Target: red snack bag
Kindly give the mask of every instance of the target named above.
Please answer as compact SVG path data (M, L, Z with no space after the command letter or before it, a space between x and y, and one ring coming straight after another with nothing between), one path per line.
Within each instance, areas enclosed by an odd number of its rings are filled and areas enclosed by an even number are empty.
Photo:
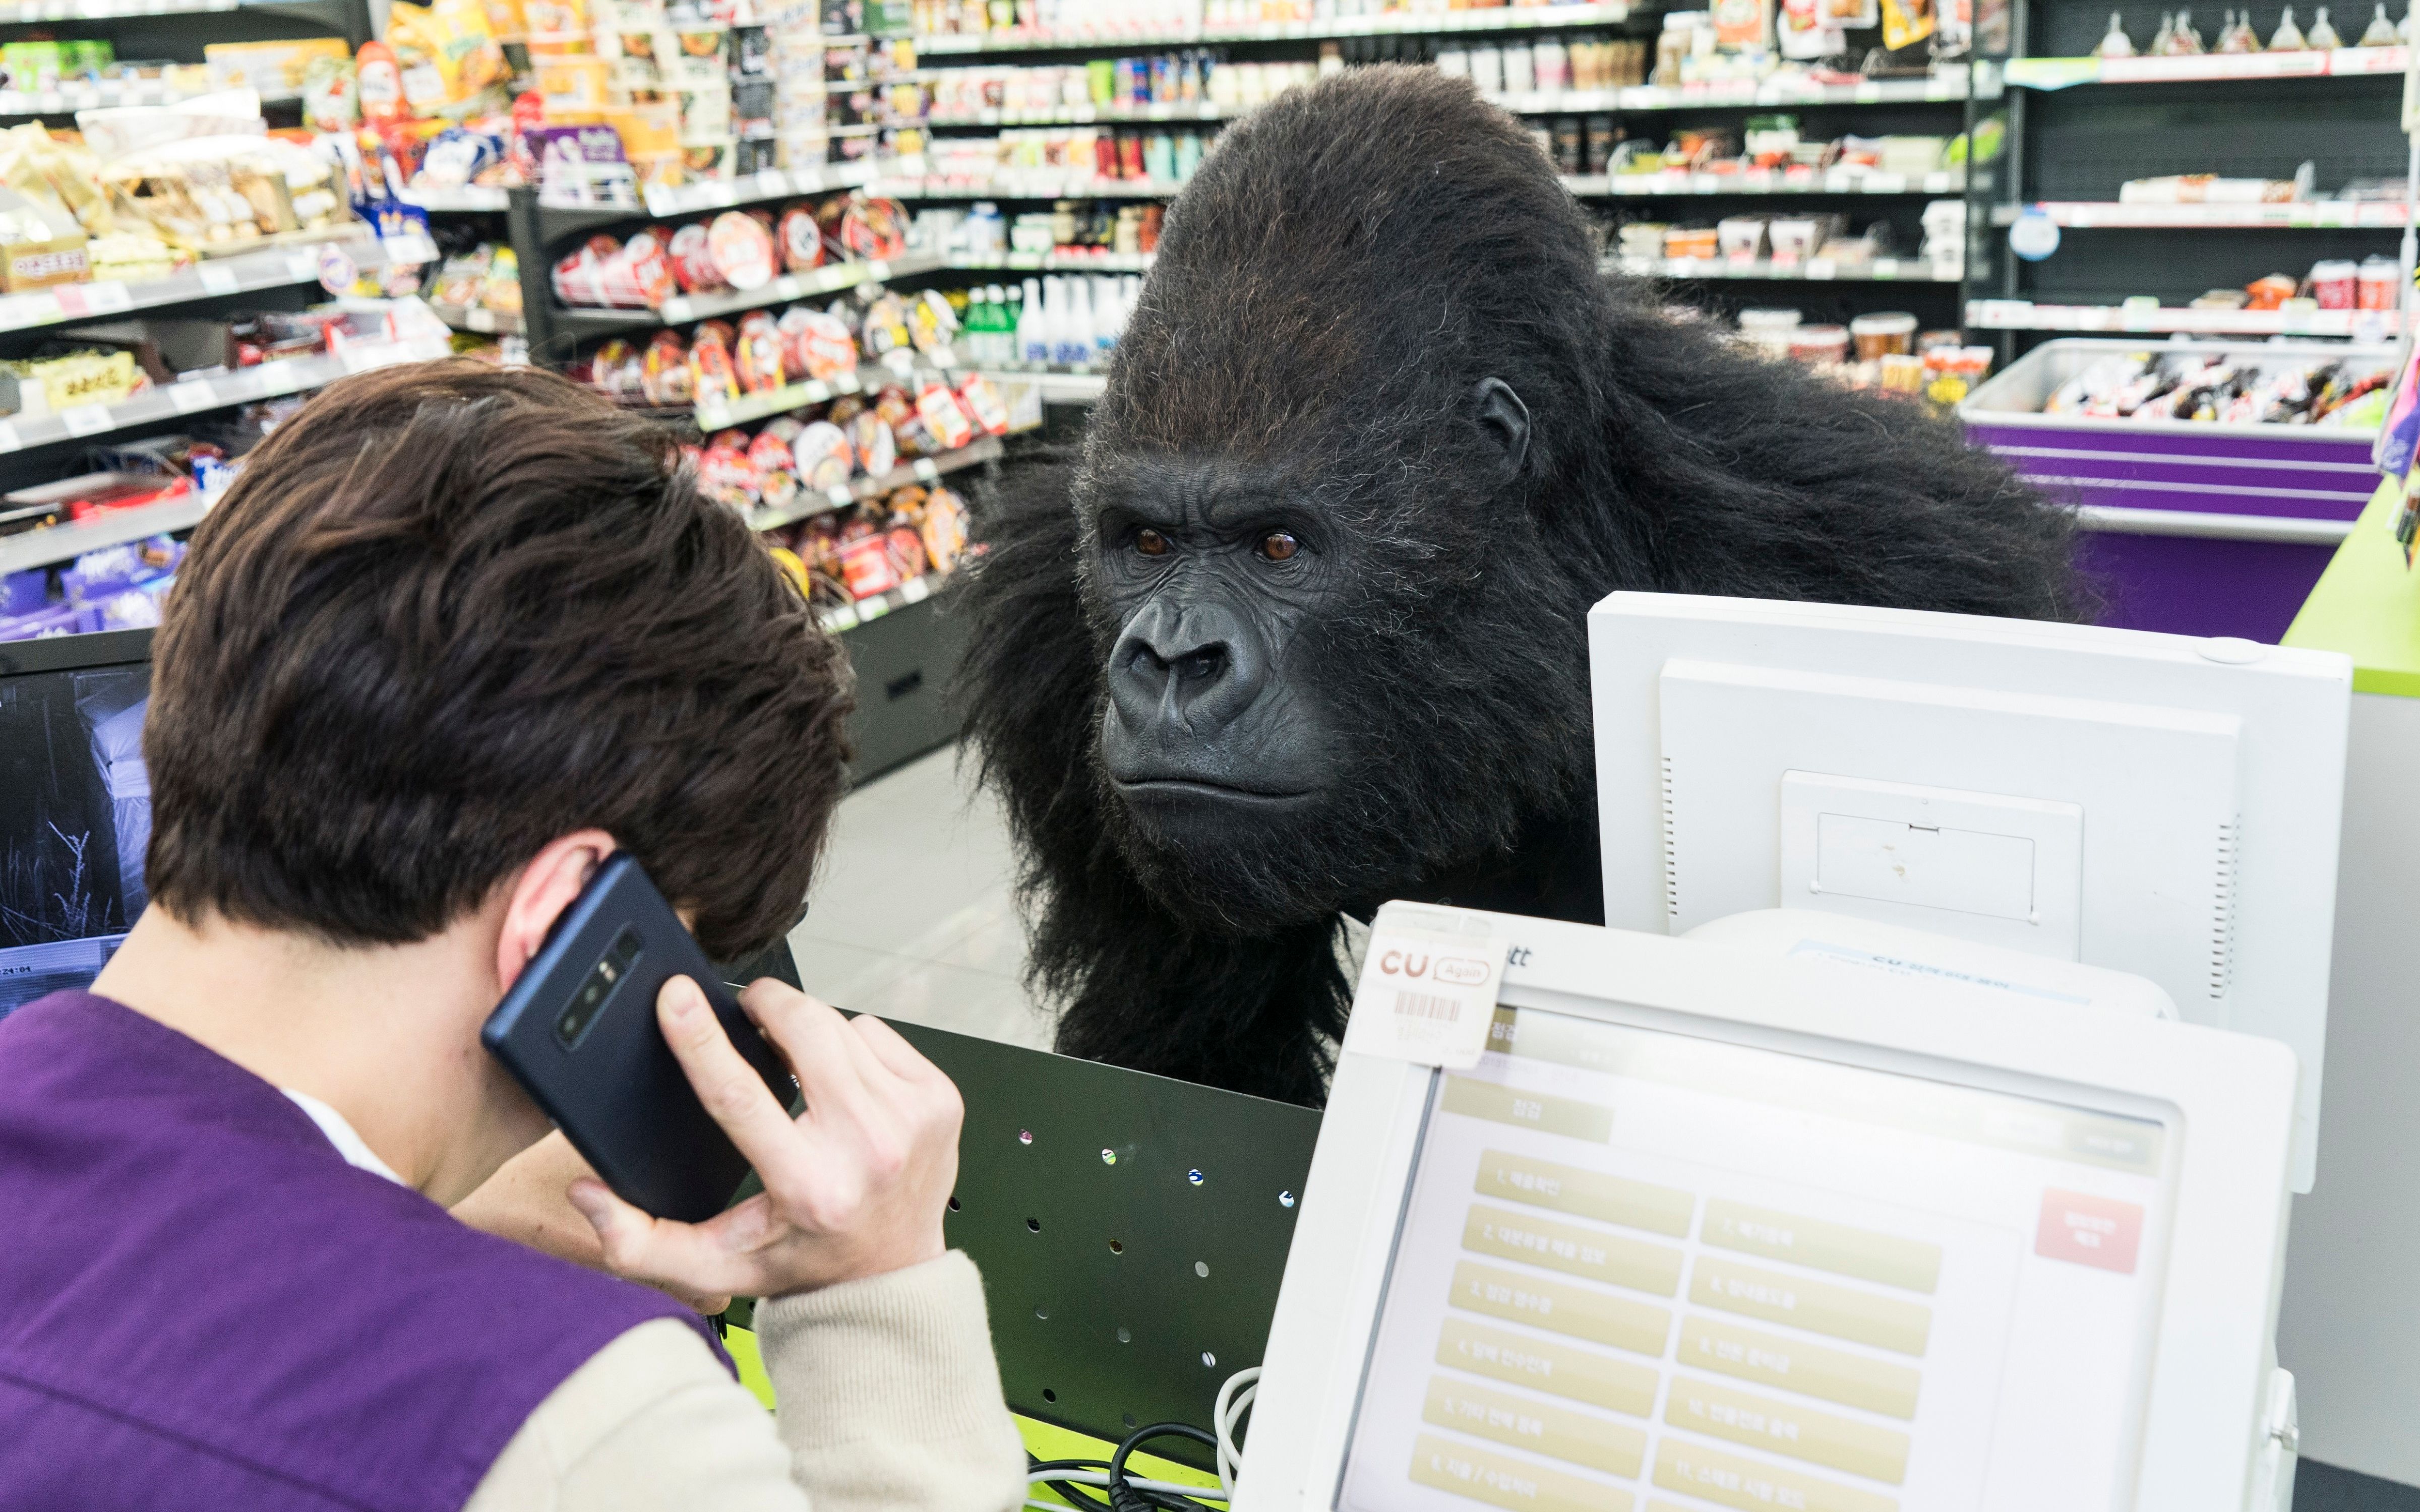
M641 393L649 404L659 406L675 406L692 403L694 388L687 346L676 332L661 331L650 342L642 360Z
M780 220L777 239L786 270L796 273L820 266L823 260L823 241L812 210L802 205L787 211Z
M747 457L757 477L760 500L768 507L781 508L788 506L798 495L799 488L793 454L781 436L768 427L748 444Z
M690 293L717 292L729 287L713 257L706 224L694 222L673 232L667 244L673 272L682 291Z
M954 570L965 548L967 526L965 505L952 490L942 487L932 489L926 501L921 531L928 560L933 569L944 573Z
M709 441L699 463L700 485L709 496L738 508L752 507L758 501L760 491L758 478L741 443L746 439L737 431L725 431Z
M927 568L926 553L918 532L910 526L901 525L886 532L884 538L894 570L902 580L923 576Z
M975 427L959 405L955 395L945 384L937 380L924 383L916 399L918 415L940 450L953 450L967 445L974 437Z
M659 233L645 229L632 237L616 255L604 259L597 272L605 302L615 307L656 308L675 294L675 282Z
M1007 429L1009 418L1004 400L997 385L980 371L970 371L961 380L956 393L960 406L970 419L990 435L1004 435Z
M688 356L692 387L692 402L701 406L727 405L738 398L738 384L730 351L731 327L721 321L707 321L699 327Z
M853 542L846 539L848 532L845 529L839 554L843 580L854 599L874 597L899 585L900 578L885 537L868 525L866 532Z
M829 383L855 373L860 360L857 343L846 323L838 317L802 306L795 306L783 315L778 324L784 340L785 367L791 374Z
M747 393L766 393L781 388L785 380L783 345L777 323L769 312L758 311L742 317L737 333L733 355L740 388Z

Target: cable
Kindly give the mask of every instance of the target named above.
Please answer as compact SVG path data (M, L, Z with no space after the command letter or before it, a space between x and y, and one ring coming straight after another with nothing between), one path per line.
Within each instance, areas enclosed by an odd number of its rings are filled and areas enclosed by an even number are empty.
M1125 1483L1140 1490L1214 1502L1227 1501L1216 1488L1193 1484L1129 1478ZM1058 1477L1078 1486L1107 1488L1109 1479L1104 1471L1093 1470L1069 1471L1053 1466L1048 1468L1037 1467L1029 1473L1029 1482L1056 1484L1047 1477Z
M1178 1512L1206 1508L1189 1497L1143 1490L1125 1478L1125 1464L1139 1444L1160 1437L1185 1437L1215 1448L1218 1441L1210 1432L1188 1424L1165 1422L1140 1427L1122 1441L1112 1456L1108 1469L1109 1506L1116 1512L1143 1512L1154 1507Z
M1234 1443L1233 1432L1255 1397L1262 1366L1254 1365L1235 1372L1221 1384L1214 1405L1213 1420L1217 1470L1222 1489L1232 1502L1240 1467L1241 1452Z

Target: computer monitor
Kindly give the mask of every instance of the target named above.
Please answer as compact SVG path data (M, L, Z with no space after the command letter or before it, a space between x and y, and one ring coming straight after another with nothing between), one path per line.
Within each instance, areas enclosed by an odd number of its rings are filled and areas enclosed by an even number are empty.
M2290 1053L2271 1041L2057 1000L2011 1016L1993 987L1569 923L1388 905L1378 932L1441 913L1488 921L1508 955L1485 1054L1460 1071L1348 1050L1342 1056L1308 1180L1243 1453L1236 1512L2241 1512L2291 1475L2290 1381L2273 1361L2296 1070ZM1396 1006L1366 979L1356 1018Z
M1590 625L1606 924L1676 934L1735 913L1778 907L1823 910L2128 972L2164 989L2186 1021L2268 1036L2288 1044L2302 1062L2293 1184L2307 1192L2314 1174L2351 671L2346 656L2236 640L1889 609L1619 592L1594 607Z
M149 785L140 740L149 685L150 629L140 629L0 644L0 1017L49 992L89 985L142 909L146 897L142 870L150 829Z

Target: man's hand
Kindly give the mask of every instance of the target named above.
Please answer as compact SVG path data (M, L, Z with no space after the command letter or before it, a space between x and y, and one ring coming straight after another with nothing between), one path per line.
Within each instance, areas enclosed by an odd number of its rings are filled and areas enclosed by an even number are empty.
M595 1173L561 1133L556 1131L511 1160L451 1211L455 1217L465 1224L592 1270L608 1270L596 1231L567 1199L566 1189L578 1179L595 1180ZM716 1315L730 1306L730 1295L697 1291L668 1284L660 1288L703 1315Z
M756 1170L765 1191L701 1225L652 1218L592 1178L573 1182L568 1197L596 1230L608 1270L684 1295L780 1296L916 1265L944 1253L943 1213L954 1182L963 1105L955 1086L885 1024L868 1015L853 1020L782 983L761 979L741 994L741 1005L788 1061L804 1095L804 1112L794 1121L730 1042L697 986L676 977L659 995L659 1024L706 1107Z

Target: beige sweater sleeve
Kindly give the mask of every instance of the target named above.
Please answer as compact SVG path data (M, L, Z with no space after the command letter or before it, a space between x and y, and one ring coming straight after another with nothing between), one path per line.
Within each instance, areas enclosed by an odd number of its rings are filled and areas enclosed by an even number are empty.
M1023 1501L1025 1455L1001 1396L978 1275L970 1260L954 1252L922 1266L759 1305L758 1338L781 1407L773 1417L735 1382L694 1331L675 1319L657 1319L625 1333L572 1374L531 1413L466 1504L465 1512L664 1512L690 1507L742 1512L1001 1512Z

